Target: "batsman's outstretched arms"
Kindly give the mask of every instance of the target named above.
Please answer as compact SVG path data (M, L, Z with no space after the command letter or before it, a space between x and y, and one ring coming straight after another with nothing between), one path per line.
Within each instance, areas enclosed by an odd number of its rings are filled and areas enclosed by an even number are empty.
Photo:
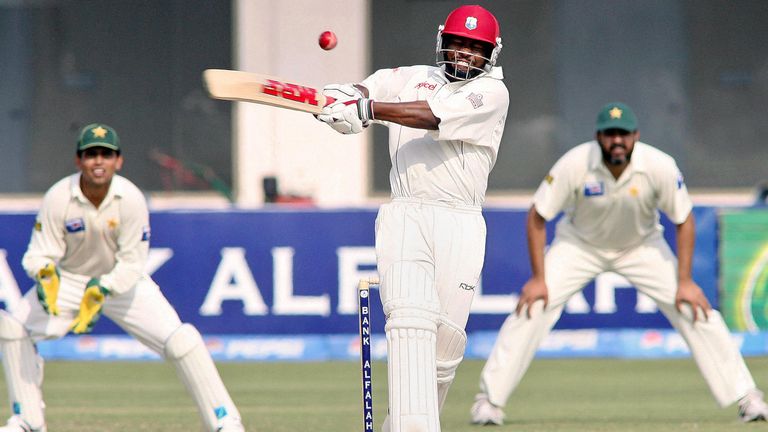
M692 277L692 258L695 245L695 219L691 212L684 222L676 226L676 237L678 257L678 286L675 298L675 305L678 311L682 313L682 306L685 302L690 305L692 310L694 323L699 317L699 309L703 315L703 320L708 320L708 314L711 309L711 305L702 290Z
M361 85L331 84L324 88L323 93L326 97L335 98L334 102L325 107L322 114L315 117L319 120L326 123L336 131L343 134L353 134L361 132L373 120L386 121L417 129L437 130L440 120L433 113L427 101L421 101L390 103L378 102L368 98L368 89Z
M41 305L46 312L53 315L58 315L59 313L57 302L60 283L60 274L58 269L53 262L47 264L35 274L35 282L38 298Z
M102 286L98 278L92 278L87 283L78 314L71 326L72 331L77 334L88 333L93 329L93 327L100 317L103 304L106 298L110 293L108 289Z
M525 284L522 289L515 312L518 316L525 310L527 318L531 318L531 310L535 302L539 301L543 301L543 307L546 308L548 304L548 289L545 282L544 261L544 254L546 243L546 220L539 214L533 205L528 212L526 228L527 228L527 238L532 276Z

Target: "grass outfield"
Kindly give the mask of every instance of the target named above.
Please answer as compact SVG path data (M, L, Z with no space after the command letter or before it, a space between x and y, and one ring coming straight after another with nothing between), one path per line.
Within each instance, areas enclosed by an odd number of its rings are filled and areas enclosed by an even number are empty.
M445 431L503 432L546 431L714 431L754 431L768 429L765 423L744 425L737 420L735 407L718 409L691 360L658 360L573 359L569 360L536 360L507 406L508 424L502 427L470 427L468 413L476 388L482 361L466 361L461 365L443 413L442 426ZM45 387L48 424L50 432L77 432L146 431L187 432L200 430L198 415L171 367L165 363L47 362ZM268 432L299 431L362 431L359 385L359 365L354 362L326 363L224 363L219 365L222 375L241 411L247 430ZM386 366L377 362L373 369L374 403L377 432L386 410ZM748 363L758 383L768 389L768 358L748 358Z

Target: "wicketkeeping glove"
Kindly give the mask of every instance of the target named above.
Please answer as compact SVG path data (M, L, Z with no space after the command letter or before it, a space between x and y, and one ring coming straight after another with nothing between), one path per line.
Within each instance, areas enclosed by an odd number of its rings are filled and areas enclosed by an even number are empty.
M98 278L92 278L87 283L78 314L70 328L75 334L89 333L100 317L103 304L107 295L109 295L109 290L101 285Z
M60 283L60 274L54 263L49 263L39 271L35 276L37 295L41 305L46 312L53 315L58 315L59 311L57 303L58 294Z

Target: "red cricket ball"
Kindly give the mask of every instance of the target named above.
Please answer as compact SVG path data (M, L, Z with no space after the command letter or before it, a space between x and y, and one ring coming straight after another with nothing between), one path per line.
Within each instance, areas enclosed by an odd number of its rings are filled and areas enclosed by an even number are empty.
M320 34L318 39L318 43L320 47L324 50L330 50L336 47L337 43L337 38L335 34L331 31L325 31Z

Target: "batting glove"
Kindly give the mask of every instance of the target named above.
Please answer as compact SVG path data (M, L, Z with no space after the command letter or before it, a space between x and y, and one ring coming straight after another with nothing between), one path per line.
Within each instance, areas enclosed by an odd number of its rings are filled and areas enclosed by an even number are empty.
M47 313L58 316L59 312L57 301L60 283L60 274L54 263L49 263L35 274L35 281L37 294L40 304Z
M364 128L369 126L370 122L373 118L372 106L373 100L366 98L360 98L353 101L341 102L334 103L324 108L323 113L317 117L321 121L325 122L332 128L338 132L344 134L354 134L362 132Z
M109 290L101 285L98 278L91 278L86 285L84 296L81 301L80 308L77 316L70 327L73 332L77 334L88 333L92 331L93 327L100 317L103 304L107 295L109 295Z
M322 93L326 98L333 98L328 100L333 100L333 103L343 103L356 100L364 97L362 92L352 84L329 84L323 88Z

